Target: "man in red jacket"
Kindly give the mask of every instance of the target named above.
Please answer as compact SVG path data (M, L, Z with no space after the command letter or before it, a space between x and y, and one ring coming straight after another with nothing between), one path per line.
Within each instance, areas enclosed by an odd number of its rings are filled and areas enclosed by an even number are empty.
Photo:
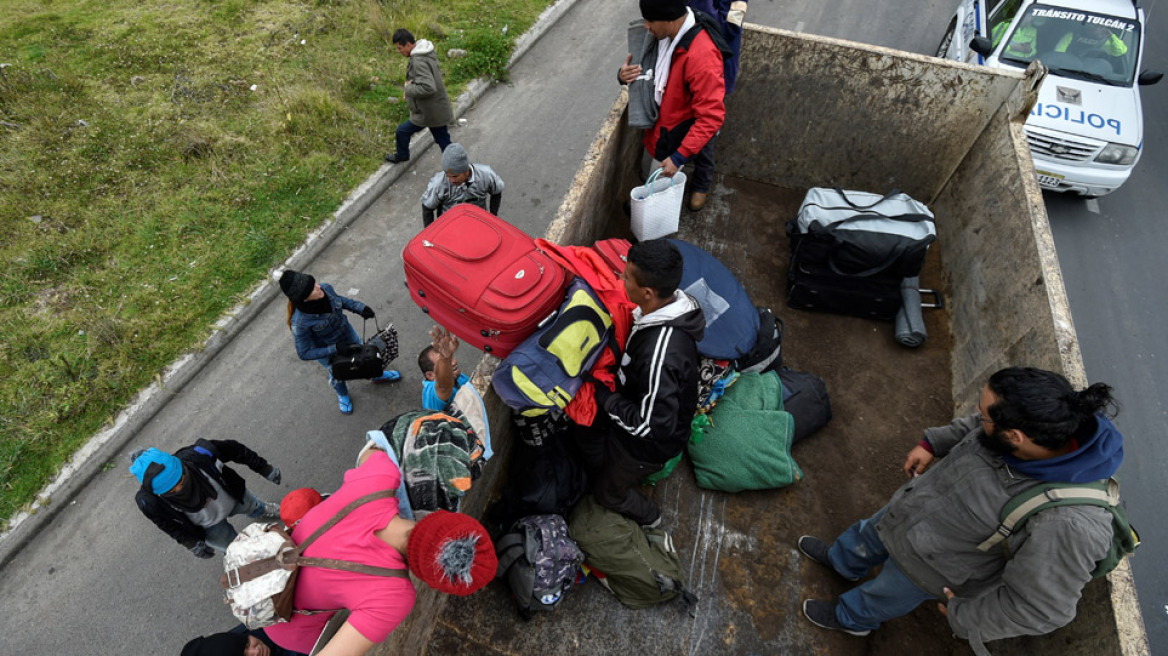
M629 54L618 74L621 84L629 84L643 74L654 83L654 99L659 109L655 126L645 132L643 142L648 152L663 169L663 175L672 177L682 165L692 160L695 166L690 203L690 210L701 210L711 186L714 166L713 141L725 119L724 97L725 91L722 54L712 38L683 0L640 0L640 8L647 29L658 41L655 70L644 71L640 65L632 63L633 55Z

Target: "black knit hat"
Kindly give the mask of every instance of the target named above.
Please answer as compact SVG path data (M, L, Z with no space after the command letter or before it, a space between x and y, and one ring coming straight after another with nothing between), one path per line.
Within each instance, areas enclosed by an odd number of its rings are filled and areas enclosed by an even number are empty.
M294 302L304 301L314 290L316 282L313 276L303 273L288 269L282 273L279 284L283 292L288 298Z
M640 10L643 18L647 21L670 21L678 19L685 15L687 6L685 0L640 0Z

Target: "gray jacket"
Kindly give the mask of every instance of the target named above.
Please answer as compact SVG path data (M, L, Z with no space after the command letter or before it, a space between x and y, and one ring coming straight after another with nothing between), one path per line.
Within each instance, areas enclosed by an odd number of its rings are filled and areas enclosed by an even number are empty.
M476 163L471 165L472 176L465 184L456 186L450 182L445 172L438 172L433 176L421 198L423 208L435 211L436 216L440 216L455 205L462 203L471 203L489 211L496 212L498 208L489 206L490 197L501 195L504 187L502 179L487 165Z
M948 621L954 633L979 647L979 642L1023 635L1042 635L1067 624L1074 618L1078 601L1096 563L1106 555L1112 538L1111 513L1099 507L1068 506L1043 510L1007 540L1014 557L1007 561L999 548L984 554L976 547L997 530L999 511L1011 497L1041 482L1018 473L977 441L982 431L978 414L954 420L949 426L928 429L925 433L938 459L924 474L905 483L895 492L877 529L887 551L904 573L921 588L943 600L946 586L957 596L948 603Z
M411 83L403 87L410 113L410 122L420 127L440 127L450 124L453 120L453 113L451 104L445 88L434 45L430 40L423 39L417 41L410 55L405 78Z

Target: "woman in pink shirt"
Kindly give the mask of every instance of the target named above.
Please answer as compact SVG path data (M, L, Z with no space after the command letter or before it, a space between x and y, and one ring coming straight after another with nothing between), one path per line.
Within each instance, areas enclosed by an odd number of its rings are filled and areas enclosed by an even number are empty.
M416 523L398 516L398 499L391 497L365 503L323 534L305 551L305 557L339 559L383 568L402 569L409 567L416 577L441 591L465 595L476 591L494 578L497 562L489 536L478 521L465 515L439 511ZM293 606L299 611L350 609L349 617L319 656L360 656L385 639L406 618L415 603L415 589L409 578L386 577L315 567L300 568ZM398 489L401 472L384 451L373 449L364 455L358 467L346 472L342 487L305 514L292 531L293 541L300 543L352 501L375 491ZM296 612L291 621L265 628L269 637L284 648L309 653L332 613L305 615Z

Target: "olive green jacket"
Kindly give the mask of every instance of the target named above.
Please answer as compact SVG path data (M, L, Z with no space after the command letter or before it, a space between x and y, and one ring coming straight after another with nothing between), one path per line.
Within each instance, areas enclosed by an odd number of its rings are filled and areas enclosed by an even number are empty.
M406 79L409 83L404 90L410 112L410 122L420 127L440 127L450 124L453 120L453 110L445 88L434 45L431 41L423 39L416 42L407 66Z

